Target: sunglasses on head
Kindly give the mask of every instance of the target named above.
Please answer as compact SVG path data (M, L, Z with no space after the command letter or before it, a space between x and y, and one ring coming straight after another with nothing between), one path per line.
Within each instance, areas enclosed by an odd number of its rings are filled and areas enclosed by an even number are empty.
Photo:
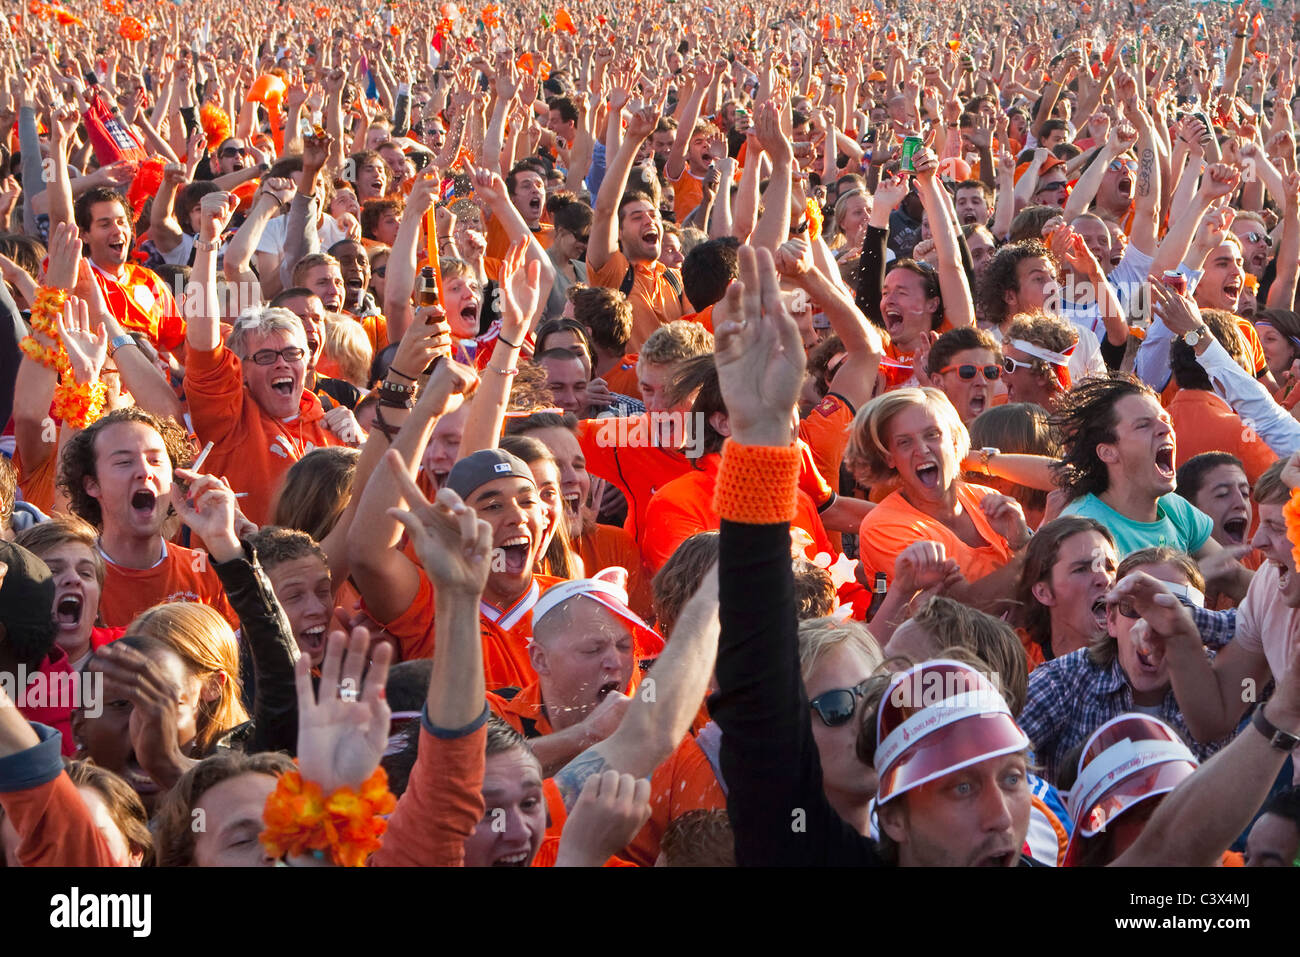
M845 724L852 719L856 711L857 699L864 695L870 678L852 688L827 690L810 701L810 705L827 727L837 727Z
M939 374L945 374L955 370L961 380L968 381L974 380L977 374L981 372L986 380L995 381L1000 378L1003 368L997 365L987 365L979 366L972 364L963 364L959 365L951 365L939 370Z

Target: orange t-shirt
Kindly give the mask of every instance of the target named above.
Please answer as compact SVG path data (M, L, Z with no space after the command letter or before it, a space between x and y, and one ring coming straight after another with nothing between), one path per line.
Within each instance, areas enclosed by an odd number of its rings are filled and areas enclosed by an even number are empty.
M715 303L705 307L697 312L685 315L681 318L685 320L695 322L701 325L711 334L714 332L712 318Z
M286 471L313 448L342 444L322 423L323 411L319 400L305 389L300 399L298 415L289 421L275 419L260 409L243 384L240 361L222 345L211 351L190 350L187 356L186 390L192 425L201 445L211 441L215 444L206 464L206 472L226 478L236 493L247 493L240 503L241 511L256 525L269 521L271 501Z
M809 447L816 470L829 481L837 483L855 412L851 404L841 396L831 392L799 423L799 438Z
M640 398L639 380L637 372L638 353L630 353L625 355L620 363L602 376L611 392L636 398Z
M992 529L979 504L985 496L999 493L989 488L962 482L957 485L957 498L986 544L976 547L968 545L946 526L912 506L899 491L890 494L865 517L860 527L859 538L860 558L869 579L877 573L883 573L892 580L895 561L900 552L914 541L929 540L945 545L946 557L955 559L963 575L972 582L982 578L1011 561L1012 552L1005 539Z
M512 607L503 611L484 601L480 602L480 631L482 639L485 681L488 688L524 687L537 679L527 651L532 631L531 612L542 591L562 579L534 574L532 585ZM421 568L416 566L419 571L419 585L417 593L409 608L394 620L380 623L398 640L402 660L432 658L435 640L433 584Z
M613 567L622 567L628 571L627 590L629 598L629 607L644 620L650 621L653 615L650 577L644 568L636 541L625 529L610 525L594 524L590 530L577 538L574 544L583 562L586 576L591 577L604 568Z
M485 258L500 261L504 259L509 250L511 244L505 229L497 217L491 217L486 224L485 233L486 245ZM544 249L548 249L554 240L554 227L544 222L533 232L533 236Z
M130 568L116 564L101 550L106 572L99 605L100 616L105 626L112 628L127 627L140 613L157 604L187 601L209 605L219 612L236 631L241 627L238 618L228 601L207 553L164 542L162 559L149 569Z
M1215 393L1199 389L1180 389L1167 406L1177 438L1176 467L1181 467L1187 460L1200 453L1214 451L1228 452L1238 457L1252 486L1260 476L1278 457L1254 431L1246 426L1226 402Z
M487 692L487 702L494 712L520 733L528 737L551 734L553 730L542 701L540 682L535 680L508 699L492 691ZM526 729L525 721L531 722L534 733L530 734Z
M680 318L693 310L683 295L679 298L676 291L665 275L670 270L660 262L649 263L638 262L633 267L633 285L627 297L633 308L633 326L628 348L638 350L660 325ZM617 290L621 288L629 266L629 261L621 252L615 251L600 269L595 269L588 262L588 283L593 286L601 286Z
M57 468L57 454L52 450L45 460L29 471L24 464L20 454L16 449L13 459L13 464L18 474L18 485L24 500L48 515L52 513L56 495L55 483Z
M709 454L699 460L699 467L667 484L652 497L645 516L645 532L641 540L642 554L648 568L656 573L684 540L698 532L719 529L720 520L712 502L721 458L720 454ZM814 551L835 554L812 500L801 487L798 491L798 504L792 525L804 531L811 538Z
M651 817L622 853L623 857L641 866L653 866L657 860L663 835L672 821L690 811L726 809L726 798L711 764L694 737L688 734L671 755L654 772L651 778Z
M372 356L377 354L389 344L388 330L386 318L382 315L375 315L360 317L348 315L354 321L361 325L371 346Z
M694 175L687 164L683 169L682 175L677 180L670 180L674 190L674 216L677 223L683 222L700 204L703 198L702 179Z
M1014 629L1025 651L1027 660L1028 669L1031 673L1037 666L1044 663L1046 659L1040 644L1031 637L1027 630L1022 627Z
M628 502L628 514L623 528L640 543L646 507L654 493L669 482L690 470L690 464L681 450L663 448L652 444L657 435L649 414L644 413L639 416L579 421L577 435L589 472L608 481L621 490Z
M92 270L104 295L109 310L125 330L145 333L157 349L173 351L185 342L185 323L179 314L175 300L163 280L153 271L131 263L126 263L123 281L119 282L95 266Z

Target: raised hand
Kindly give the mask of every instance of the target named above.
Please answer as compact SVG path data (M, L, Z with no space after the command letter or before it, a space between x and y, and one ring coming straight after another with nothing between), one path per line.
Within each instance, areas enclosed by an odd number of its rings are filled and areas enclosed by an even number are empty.
M82 244L79 231L74 223L56 223L51 232L48 247L48 266L44 283L49 286L71 291L76 283L82 255Z
M728 411L733 439L743 444L788 446L793 439L793 409L804 374L805 358L799 328L782 301L771 252L742 245L739 251L740 277L730 285L723 300L715 308L715 354L721 391Z
M91 319L87 302L72 295L65 301L62 313L58 318L58 330L68 356L74 380L80 385L97 382L107 356L108 338L102 322Z
M94 667L119 686L132 706L129 722L129 738L137 763L160 788L169 788L196 762L184 755L179 744L179 710L182 694L161 666L137 650L118 643L112 643L99 649L95 654Z
M588 777L576 802L565 823L555 866L581 866L598 867L633 839L650 816L650 780L612 770Z
M390 508L388 514L402 524L415 550L436 588L457 591L476 598L483 592L491 566L491 527L463 502L457 493L447 488L439 490L433 503L429 502L411 478L398 455L390 450L385 459L401 486L409 509Z
M360 627L353 629L350 639L341 631L332 632L328 637L319 686L319 700L312 687L310 658L302 656L294 663L299 712L298 753L299 765L303 778L319 785L326 795L341 787L357 788L374 773L387 745L391 711L383 695L393 648L387 641L375 645L372 652L370 632Z

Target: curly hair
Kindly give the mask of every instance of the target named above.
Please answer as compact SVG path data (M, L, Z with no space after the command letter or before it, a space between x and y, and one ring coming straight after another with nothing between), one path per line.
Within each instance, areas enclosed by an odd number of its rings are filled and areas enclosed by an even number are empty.
M975 291L976 303L984 320L995 326L1001 326L1008 317L1008 305L1005 300L1005 293L1009 290L1019 290L1018 268L1020 263L1026 259L1040 257L1055 265L1055 261L1047 247L1038 239L1028 239L1003 246L993 257L978 280Z
M100 503L85 490L85 478L97 478L95 442L100 433L114 425L127 422L141 423L157 431L161 436L173 468L187 467L194 457L194 449L186 429L172 418L161 418L138 407L131 406L115 410L99 419L70 439L62 452L58 472L57 485L68 497L72 513L100 529L103 519Z
M1110 485L1108 467L1097 455L1096 446L1117 441L1115 405L1124 398L1133 395L1156 397L1155 393L1138 379L1128 373L1112 373L1109 377L1090 377L1077 384L1068 392L1059 397L1051 422L1060 439L1063 451L1061 463L1057 467L1057 483L1071 499L1104 493Z

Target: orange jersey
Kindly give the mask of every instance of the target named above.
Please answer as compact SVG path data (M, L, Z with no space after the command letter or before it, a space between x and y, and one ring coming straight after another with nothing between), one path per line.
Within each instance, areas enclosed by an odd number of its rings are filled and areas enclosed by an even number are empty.
M504 611L486 602L480 601L480 623L486 684L488 688L524 687L537 679L527 652L532 633L531 611L542 591L561 579L535 574L531 586L516 603ZM435 639L433 584L419 565L419 588L411 606L395 620L380 623L398 640L402 660L432 657Z
M687 735L672 755L655 770L651 778L651 816L642 829L622 853L623 857L641 866L653 866L659 855L662 837L671 822L689 811L725 809L727 801L710 761L694 737Z
M128 262L124 267L124 276L120 282L96 267L92 270L103 293L109 310L126 331L143 332L157 349L171 351L176 349L185 342L185 324L178 311L174 298L161 278L150 270Z
M628 571L627 591L629 598L628 605L637 615L649 622L653 616L650 577L644 568L636 541L625 529L610 525L594 524L590 529L575 540L574 544L583 562L586 576L591 577L606 567L622 567Z
M688 165L683 168L682 176L675 180L670 180L674 190L674 215L676 223L681 223L701 204L703 197L703 180L692 173Z
M299 402L299 414L289 421L276 419L260 409L243 384L240 361L222 345L209 352L190 350L187 356L186 388L193 428L201 444L215 443L206 465L206 472L226 477L234 491L247 494L240 504L241 511L255 524L264 524L269 520L271 502L285 472L313 448L342 444L323 426L321 401L305 390Z
M649 263L639 262L633 265L633 285L627 297L633 308L633 326L628 348L639 349L650 335L662 324L675 320L693 311L684 295L680 296L666 276L670 269L659 262ZM628 259L617 250L599 270L588 264L588 284L594 286L602 286L616 290L621 289L630 264ZM679 272L672 270L678 282L680 288Z
M992 529L980 506L985 495L998 494L994 489L962 482L957 485L957 498L985 544L978 546L968 545L944 524L915 508L897 491L886 497L862 521L859 536L860 558L869 579L877 573L883 573L892 580L896 557L909 545L918 540L931 540L944 544L947 557L955 559L967 580L974 582L1008 563L1012 557L1012 551L1004 538Z
M714 507L713 498L721 456L711 453L700 460L699 467L667 484L654 495L646 511L644 535L641 540L643 558L651 572L657 572L684 540L699 532L718 529L721 521ZM804 531L811 538L814 552L834 553L811 497L800 487L798 491L798 504L792 525Z
M215 608L236 631L240 628L239 618L231 607L207 554L203 552L164 542L162 559L149 569L130 568L116 564L101 550L106 572L99 605L100 616L104 625L111 628L126 627L142 612L157 604L186 601L202 603Z
M801 420L799 428L799 437L810 449L813 462L818 472L828 481L837 483L855 412L851 404L842 397L832 392L827 394L808 416Z
M491 691L487 695L487 701L492 710L521 734L528 738L550 734L554 731L542 700L540 683L536 680L521 689L512 697L508 698Z
M669 482L690 470L690 464L681 450L664 448L653 444L658 434L649 413L630 417L579 421L577 435L589 471L620 489L628 502L628 513L624 528L636 542L640 542L646 508L655 492Z
M487 222L485 231L486 245L485 258L500 261L504 259L509 250L511 244L505 229L496 217L492 217ZM533 232L533 236L539 243L543 249L548 249L554 240L554 227L546 223L541 223L538 229ZM497 271L499 275L499 265Z
M1263 348L1256 331L1250 321L1237 316L1237 326L1247 345L1252 374L1257 377L1267 370L1267 363ZM1162 407L1169 409L1174 399L1181 390L1172 375L1159 396Z
M1254 431L1248 427L1223 399L1213 392L1197 389L1180 389L1167 406L1177 438L1176 467L1180 467L1189 459L1202 452L1219 451L1231 453L1242 461L1246 475L1252 486L1259 477L1278 457Z
M636 398L640 398L639 378L637 372L638 353L631 353L624 356L621 362L602 376L611 392Z
M681 318L685 320L695 322L701 325L711 334L714 332L712 318L715 303L702 309L697 312L685 315Z

